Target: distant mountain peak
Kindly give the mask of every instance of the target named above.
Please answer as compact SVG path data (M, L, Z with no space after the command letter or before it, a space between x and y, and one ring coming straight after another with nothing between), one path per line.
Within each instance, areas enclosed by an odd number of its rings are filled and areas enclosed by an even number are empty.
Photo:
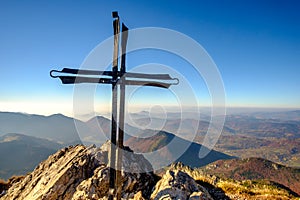
M95 120L102 121L106 121L106 122L111 120L101 115L97 115L99 116L95 116L88 120L87 123L88 123Z
M56 114L49 115L48 117L66 117L66 116L60 113L56 113Z

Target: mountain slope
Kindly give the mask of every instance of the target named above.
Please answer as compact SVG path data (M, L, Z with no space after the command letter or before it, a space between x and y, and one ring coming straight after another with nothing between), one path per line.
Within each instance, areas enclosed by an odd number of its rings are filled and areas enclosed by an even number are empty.
M283 138L260 138L248 136L241 134L237 134L233 136L221 136L218 141L215 147L216 150L223 152L227 154L241 158L255 157L259 157L267 159L272 161L278 163L292 167L300 167L300 138L293 139ZM204 139L200 137L196 137L195 141L200 142Z
M44 139L18 134L11 133L0 137L0 178L5 179L9 178L13 175L23 175L33 170L37 165L39 163L53 153L62 147L60 144Z
M185 140L170 133L162 131L156 132L152 130L146 130L145 135L148 135L150 137L138 138L134 137L130 137L125 143L127 145L137 153L148 153L155 152L155 156L152 161L151 158L146 157L155 164L160 165L170 164L170 162L181 162L192 167L199 167L221 159L229 159L234 158L223 153L212 150L208 155L203 158L199 158L199 154L200 148L206 148L199 144Z
M217 175L217 176L229 178L240 181L249 179L250 180L257 180L264 179L279 183L285 186L300 195L300 169L288 167L260 158L248 158L246 159L220 160L213 163L203 168L204 173L209 173Z

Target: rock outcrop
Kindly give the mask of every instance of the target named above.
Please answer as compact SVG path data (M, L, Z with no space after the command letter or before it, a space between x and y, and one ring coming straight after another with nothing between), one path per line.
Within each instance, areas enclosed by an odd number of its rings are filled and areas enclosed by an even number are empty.
M110 142L106 142L100 149L94 146L87 147L80 145L63 149L59 151L38 165L33 172L29 174L21 181L13 185L0 200L11 200L15 199L30 200L40 199L47 200L72 199L76 200L83 199L107 199L109 187L109 168L107 166ZM152 189L155 183L155 176L151 170L151 164L141 155L132 153L128 154L125 153L123 158L123 169L127 169L122 174L122 198L127 199L134 198L134 195L140 192L141 197L145 198L149 198ZM136 173L134 172L150 171L142 173ZM129 169L135 169L131 173Z
M205 188L196 183L196 181L186 173L178 170L168 170L161 180L158 181L151 196L151 199L155 200L166 199L177 199L186 200L190 199L213 200L213 199Z

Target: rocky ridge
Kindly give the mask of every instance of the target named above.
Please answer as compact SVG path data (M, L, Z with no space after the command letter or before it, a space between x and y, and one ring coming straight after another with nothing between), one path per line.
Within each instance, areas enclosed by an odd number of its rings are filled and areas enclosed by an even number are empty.
M63 149L52 155L46 160L39 164L32 173L28 174L25 178L14 184L6 191L2 195L1 200L35 200L33 199L50 200L70 199L74 200L97 199L107 199L109 190L109 167L107 166L110 142L107 142L99 148L95 146L86 147L82 145L72 146ZM142 155L133 153L127 147L128 154L125 153L123 159L122 188L117 188L122 191L121 195L122 199L200 199L212 199L207 191L202 187L196 183L194 179L184 172L169 170L161 180L157 182L157 177L153 172L151 165Z
M86 147L82 145L72 146L63 149L52 155L46 160L40 163L33 172L29 174L21 181L12 185L1 199L2 200L22 199L23 200L43 199L47 200L56 199L99 199L107 197L109 187L108 186L109 179L108 175L109 169L107 165L108 151L110 145L109 141L100 148L94 146ZM155 176L152 172L142 173L144 174L124 172L122 175L122 197L126 199L133 198L135 194L141 191L142 195L146 197L150 195L149 192L155 184ZM124 160L127 160L122 164L128 169L133 168L137 171L141 171L147 168L151 169L149 162L140 155L136 154L130 154L131 156L124 155Z
M126 154L124 152L121 185L118 189L121 193L122 199L151 200L164 200L178 199L185 200L200 199L204 200L223 199L298 199L282 188L276 189L270 188L269 194L264 190L271 185L261 185L261 191L256 183L250 182L240 182L224 180L214 176L206 174L196 169L192 169L179 163L171 166L164 170L158 175L153 173L152 166L141 154L137 154L131 151L128 147L124 147ZM108 160L110 143L109 141L100 147L92 146L86 147L82 145L71 146L60 150L38 165L33 172L24 177L17 180L7 189L0 191L0 200L61 200L65 199L80 200L85 200L108 199L109 187L109 173ZM245 184L250 185L247 190Z

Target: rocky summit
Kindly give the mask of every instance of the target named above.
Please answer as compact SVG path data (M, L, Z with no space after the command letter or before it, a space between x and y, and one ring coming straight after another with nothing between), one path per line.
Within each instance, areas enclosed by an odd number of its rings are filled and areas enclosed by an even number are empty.
M12 185L8 190L3 192L1 200L11 200L15 199L30 200L40 199L47 200L72 199L74 200L95 199L107 199L109 188L109 174L108 159L110 142L107 142L99 148L95 146L86 147L82 145L72 146L63 149L52 155L46 160L40 163L33 172L29 174L22 180ZM211 199L210 195L204 188L199 186L190 176L183 172L177 171L168 171L161 180L157 182L157 176L154 174L150 164L143 156L132 152L129 154L124 154L123 161L122 186L118 189L122 191L121 195L122 199L194 199L201 196L204 199ZM131 149L127 148L128 152Z
M106 199L109 188L109 168L107 165L110 142L108 142L99 148L95 146L86 147L81 145L73 146L63 149L52 155L46 160L40 163L33 172L29 174L21 181L11 186L0 199L7 200L18 199L26 200L43 199L47 200L70 199ZM124 155L123 166L128 169L133 168L135 172L142 171L150 171L143 173L136 173L122 172L122 198L127 199L134 198L135 194L139 194L143 197L148 197L155 183L155 175L151 172L151 164L142 156L137 154L129 154L130 156Z
M198 199L203 200L226 199L298 199L297 195L277 185L267 183L255 182L239 182L232 180L225 180L212 175L203 174L203 171L196 169L192 169L179 163L170 166L154 174L151 164L140 154L134 153L129 147L124 147L126 153L123 154L123 161L121 177L121 183L118 189L121 193L121 199L152 200L187 200ZM30 173L24 177L16 177L11 179L10 184L4 185L0 191L0 200L89 200L108 199L109 187L109 172L108 161L110 146L110 142L108 141L100 147L92 146L87 147L82 145L71 146L60 150L41 163Z

